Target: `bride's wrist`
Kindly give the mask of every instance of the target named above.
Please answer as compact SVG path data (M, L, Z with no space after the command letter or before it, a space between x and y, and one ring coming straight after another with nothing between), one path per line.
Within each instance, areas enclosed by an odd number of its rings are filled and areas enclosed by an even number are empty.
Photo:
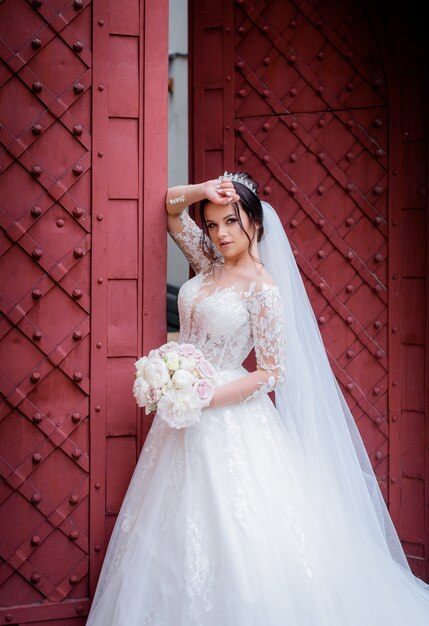
M218 182L217 180L208 180L202 183L201 184L201 189L203 196L201 199L209 199L212 194L212 191Z
M203 407L202 406L202 410L208 409L210 408L214 408L215 406L215 394L214 394L211 399L210 402Z
M205 182L201 182L203 183L199 183L192 185L193 189L193 194L194 198L193 202L198 202L206 198L207 198L207 183Z

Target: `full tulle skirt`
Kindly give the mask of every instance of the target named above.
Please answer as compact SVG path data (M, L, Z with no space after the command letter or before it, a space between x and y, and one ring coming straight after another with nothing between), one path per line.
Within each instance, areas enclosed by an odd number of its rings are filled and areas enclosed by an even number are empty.
M334 501L326 484L326 493L311 497L312 487L306 483L304 462L294 448L286 427L269 397L263 394L247 402L216 409L204 409L200 422L188 428L174 430L156 416L143 447L112 534L86 626L429 626L429 587L394 560L382 544L358 522L353 528L343 522L341 504ZM225 373L226 379L243 376L244 368Z

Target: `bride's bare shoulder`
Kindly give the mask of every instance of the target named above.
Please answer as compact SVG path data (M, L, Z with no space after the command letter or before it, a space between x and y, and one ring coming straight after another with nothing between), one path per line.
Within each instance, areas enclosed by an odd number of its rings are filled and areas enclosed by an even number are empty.
M266 285L275 286L277 286L277 284L273 277L269 273L265 268L263 268L259 271L258 272L258 276L256 281L255 281L257 290L258 289L262 288Z
M254 294L257 292L263 291L265 286L277 286L277 284L273 278L264 267L252 268L247 268L249 267L235 271L234 276L237 283L241 285L242 289L246 291L247 294Z

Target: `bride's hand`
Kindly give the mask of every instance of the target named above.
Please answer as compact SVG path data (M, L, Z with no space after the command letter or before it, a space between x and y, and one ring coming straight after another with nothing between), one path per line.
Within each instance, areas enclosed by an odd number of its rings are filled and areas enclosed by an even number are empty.
M210 180L205 183L205 197L211 202L215 204L224 205L233 202L238 202L240 198L233 185L232 181L228 180L219 181L217 178L213 180Z

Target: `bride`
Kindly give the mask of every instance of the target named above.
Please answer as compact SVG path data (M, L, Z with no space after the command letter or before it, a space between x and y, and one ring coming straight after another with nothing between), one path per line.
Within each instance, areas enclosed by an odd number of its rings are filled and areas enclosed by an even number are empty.
M196 274L179 289L179 308L181 329L179 342L195 344L216 368L216 393L197 424L181 429L171 428L155 415L117 519L106 554L88 620L87 626L429 626L429 586L412 574L381 493L357 427L328 362L320 333L287 237L272 206L259 200L256 183L246 173L225 174L217 179L167 190L168 230L189 261ZM200 200L202 230L183 209ZM254 347L257 368L250 372L241 365ZM275 406L267 394L275 390Z

